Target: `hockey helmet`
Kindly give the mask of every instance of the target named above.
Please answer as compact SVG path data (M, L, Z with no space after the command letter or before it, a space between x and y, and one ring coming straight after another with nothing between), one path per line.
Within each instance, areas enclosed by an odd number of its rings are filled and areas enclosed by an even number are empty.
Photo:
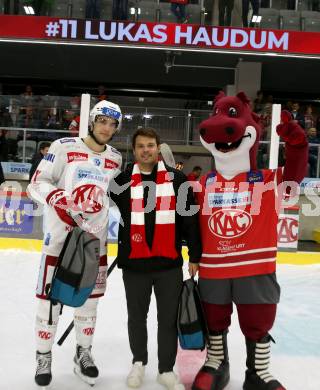
M95 105L90 112L89 119L89 123L92 130L96 117L97 116L104 115L115 119L117 121L117 125L116 132L119 132L121 127L122 119L122 115L120 107L116 104L106 100L102 100Z

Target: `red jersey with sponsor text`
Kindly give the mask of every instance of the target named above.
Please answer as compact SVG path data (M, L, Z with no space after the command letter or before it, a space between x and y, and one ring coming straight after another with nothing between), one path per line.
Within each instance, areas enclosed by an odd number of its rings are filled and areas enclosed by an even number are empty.
M279 199L276 186L281 182L282 168L276 170L262 170L242 173L229 180L225 178L217 172L212 172L201 178L196 196L200 207L200 223L203 251L200 266L199 274L201 278L212 279L237 278L247 276L275 273L277 246L277 230Z

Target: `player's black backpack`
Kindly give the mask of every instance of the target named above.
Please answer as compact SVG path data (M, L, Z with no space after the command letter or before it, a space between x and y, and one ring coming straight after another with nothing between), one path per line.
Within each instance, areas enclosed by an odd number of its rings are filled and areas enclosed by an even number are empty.
M95 286L99 270L100 252L100 240L92 234L83 230L76 226L68 235L62 250L59 256L54 272L51 284L48 287L48 296L52 304L60 303L64 305L75 307L82 306L90 295Z
M208 338L208 332L199 294L196 281L192 278L191 278L184 281L179 303L178 314L178 322L177 320L179 342L182 349L191 350L203 350L206 346Z

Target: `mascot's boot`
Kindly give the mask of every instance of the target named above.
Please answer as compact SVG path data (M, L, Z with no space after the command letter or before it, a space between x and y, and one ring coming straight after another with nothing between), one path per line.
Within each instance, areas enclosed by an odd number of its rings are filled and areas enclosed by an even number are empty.
M210 343L207 347L207 359L204 365L200 370L197 375L192 386L192 390L221 390L225 388L228 383L230 378L227 343L227 329L223 332L217 332L209 336Z
M274 341L271 336L268 334L259 341L257 343L246 338L247 358L246 363L247 367L245 379L243 386L243 390L286 390L268 371L269 367L270 355L270 344L271 340Z

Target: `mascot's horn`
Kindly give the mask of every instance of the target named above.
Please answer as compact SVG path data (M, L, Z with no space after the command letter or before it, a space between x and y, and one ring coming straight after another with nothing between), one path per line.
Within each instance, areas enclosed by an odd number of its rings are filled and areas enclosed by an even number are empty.
M243 91L241 91L236 95L243 103L248 104L250 103L250 99L247 96ZM224 92L222 90L215 96L214 100L214 104L216 104L218 101L226 96Z
M214 104L218 103L216 102L218 101L222 98L226 96L224 92L222 90L220 91L219 92L215 97L214 100Z
M250 99L247 97L245 93L241 91L242 92L240 92L236 95L243 103L248 104L250 103Z

